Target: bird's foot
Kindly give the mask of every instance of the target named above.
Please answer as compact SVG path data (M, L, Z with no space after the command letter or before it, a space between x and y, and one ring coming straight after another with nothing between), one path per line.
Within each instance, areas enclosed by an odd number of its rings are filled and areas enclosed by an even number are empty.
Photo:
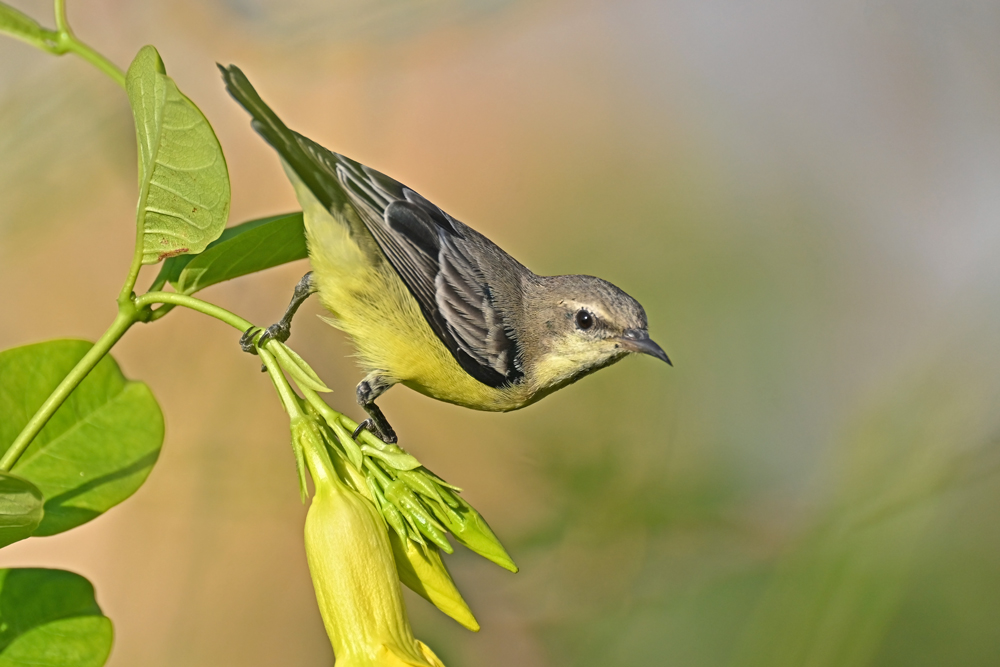
M295 287L292 298L281 320L261 331L258 327L253 326L246 330L240 340L241 349L245 352L252 354L257 354L257 348L264 345L268 340L274 339L281 343L287 341L291 333L291 321L298 308L316 289L311 280L312 272L307 272ZM256 344L254 340L259 332L260 336Z
M361 422L357 427L352 434L352 439L356 440L363 430L367 430L387 444L395 444L399 441L396 434L389 424L383 420L383 424L379 424L372 418L368 418Z
M290 324L283 320L270 326L262 332L259 327L252 326L245 331L241 337L239 343L242 350L247 353L257 355L257 348L265 344L268 340L273 339L282 343L287 340L290 335ZM263 363L261 366L261 372L266 372L267 368ZM259 333L259 339L255 340Z
M269 340L273 339L281 343L287 341L290 336L290 320L282 320L267 327L261 335L257 343L257 347L262 346Z
M276 340L280 343L287 341L290 336L290 322L283 320L269 326L261 332L260 327L252 326L244 332L240 339L239 343L242 350L247 353L253 354L257 355L257 348L262 346L270 339ZM260 335L259 339L255 342L258 332Z

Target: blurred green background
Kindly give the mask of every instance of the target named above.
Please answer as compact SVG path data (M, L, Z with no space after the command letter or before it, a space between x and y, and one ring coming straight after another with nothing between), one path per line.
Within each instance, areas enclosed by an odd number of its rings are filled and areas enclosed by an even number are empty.
M447 561L484 629L469 634L414 595L407 598L416 632L452 667L642 665L810 667L1000 665L1000 5L986 1L877 0L831 3L676 0L569 2L346 0L70 1L70 19L80 36L124 67L144 43L156 44L170 73L213 122L227 155L233 183L232 223L296 208L294 197L273 154L224 92L214 62L238 63L292 128L407 183L541 273L593 273L618 284L645 305L653 335L676 361L674 370L647 358L624 361L520 413L498 415L469 412L396 388L381 403L408 449L446 479L465 488L523 568L514 576L461 550ZM225 326L179 309L157 325L135 328L113 352L128 376L148 382L165 410L168 439L148 483L128 502L76 531L20 543L0 552L0 566L59 566L89 576L117 632L111 666L328 665L332 659L311 592L301 539L303 517L285 420L267 379ZM0 349L54 337L97 338L115 314L114 300L129 263L135 200L134 134L124 93L89 65L0 38ZM317 303L309 303L290 341L335 390L332 403L358 417L349 342L317 318ZM278 318L305 264L301 263L210 289L203 295L263 325ZM52 25L47 1L15 0L11 3Z

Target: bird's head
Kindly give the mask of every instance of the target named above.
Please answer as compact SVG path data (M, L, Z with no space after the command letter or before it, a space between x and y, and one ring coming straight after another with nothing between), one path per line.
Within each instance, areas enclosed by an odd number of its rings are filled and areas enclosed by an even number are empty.
M609 282L592 276L569 275L542 278L524 311L537 321L527 323L535 338L531 372L536 382L553 390L617 361L631 353L647 354L671 364L667 354L649 338L645 311L636 300Z

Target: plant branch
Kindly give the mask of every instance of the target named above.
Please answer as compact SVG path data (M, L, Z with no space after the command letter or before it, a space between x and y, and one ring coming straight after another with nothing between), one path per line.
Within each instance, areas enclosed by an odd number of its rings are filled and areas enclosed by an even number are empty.
M57 26L55 30L43 28L33 19L12 8L3 7L4 13L9 20L13 16L13 24L9 23L0 27L0 31L49 53L56 55L62 55L66 53L74 53L104 72L120 86L125 88L125 73L107 58L77 38L71 29L66 18L65 0L55 0L54 12Z
M94 345L63 379L25 426L0 459L0 471L10 471L19 458L56 411L71 393L108 352L113 346L136 321L136 313L134 308L122 308L111 325Z
M182 306L202 313L220 320L242 332L246 331L253 327L252 323L225 309L194 297L170 292L148 292L136 299L135 306L138 311L157 303L162 303L168 306ZM262 348L258 349L258 353L275 386L276 390L285 409L292 418L303 416L299 400L282 372L274 355L268 351L269 342Z
M291 419L304 417L298 397L294 392L281 370L276 358L265 347L270 343L266 343L264 348L258 348L258 353L275 387L279 397L286 411Z
M158 292L150 291L135 299L135 306L140 312L143 308L159 303L185 307L202 313L226 323L242 332L252 327L252 323L227 310L216 305L191 296L168 292Z
M54 10L57 29L54 33L55 40L54 49L46 49L58 55L68 52L74 53L104 72L124 89L125 85L125 73L107 58L77 38L70 27L66 15L65 0L54 0Z
M128 299L119 302L119 312L112 324L84 356L64 378L27 423L0 459L0 471L10 471L33 440L66 399L134 323L143 320L143 310L149 306L160 303L189 308L224 322L240 331L245 331L254 326L250 322L223 308L190 296L164 292L149 292L134 300ZM286 410L297 414L301 413L297 399L280 371L274 357L263 348L260 355L269 368L273 368L272 377Z

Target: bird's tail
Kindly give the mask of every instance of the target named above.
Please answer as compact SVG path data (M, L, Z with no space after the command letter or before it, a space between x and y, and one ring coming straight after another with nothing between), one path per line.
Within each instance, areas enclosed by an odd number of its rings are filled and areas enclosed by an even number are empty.
M289 153L303 152L294 134L262 99L242 71L236 65L231 65L227 68L219 64L227 90L230 94L253 118L252 125L256 131L284 157Z
M324 162L312 151L306 150L304 142L311 146L317 146L289 129L267 104L262 99L242 71L235 65L226 66L218 65L229 93L252 117L252 127L269 143L327 209L343 201L344 194L335 178L324 178L322 172L330 172L330 166Z

